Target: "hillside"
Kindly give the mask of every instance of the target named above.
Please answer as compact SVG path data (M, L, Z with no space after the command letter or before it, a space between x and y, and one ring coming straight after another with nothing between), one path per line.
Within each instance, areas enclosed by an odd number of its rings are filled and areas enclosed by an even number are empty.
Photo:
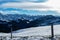
M38 27L33 27L24 29L18 30L13 32L13 35L18 36L34 36L38 35L43 36L47 36L51 35L51 26L40 26ZM60 30L59 32L60 28L60 25L54 25L54 35L60 35Z
M0 27L0 32L4 32L7 33L11 32L11 26L13 30L13 31L20 30L18 29L23 29L33 27L44 26L51 25L52 22L54 25L60 24L60 16L47 15L42 16L42 15L33 16L29 15L25 15L13 14L8 14L6 15L0 14L0 23L1 29Z

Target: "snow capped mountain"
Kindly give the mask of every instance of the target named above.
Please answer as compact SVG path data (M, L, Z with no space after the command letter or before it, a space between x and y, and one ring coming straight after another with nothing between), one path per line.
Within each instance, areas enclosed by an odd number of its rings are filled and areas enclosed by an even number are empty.
M2 8L4 9L0 9L0 26L4 26L2 27L1 28L0 32L3 32L1 31L6 32L10 32L10 31L9 28L10 30L9 25L11 25L12 23L13 31L21 29L33 27L42 26L51 25L51 23L54 23L54 25L59 24L60 24L60 16L58 16L59 13L52 11L43 11L29 10L22 9L14 8ZM4 31L1 29L6 29ZM5 31L8 29L9 31Z
M43 15L34 16L26 15L22 14L24 15L14 14L8 14L6 15L0 14L0 25L1 27L0 32L2 32L2 31L4 32L8 32L6 33L10 32L10 27L9 25L12 25L13 31L15 31L21 29L29 28L33 27L37 27L40 26L38 27L43 26L51 25L51 23L55 24L53 25L60 24L60 16L55 16L49 15L41 16ZM4 28L4 31L3 31L3 30ZM9 31L7 31L8 29Z
M23 14L19 15L21 14L9 14L3 15L1 12L0 14L0 20L4 21L15 20L17 21L18 19L25 20L34 20L38 18L40 17L38 16L32 16ZM41 17L42 17L42 16L41 15Z
M5 21L9 21L13 20L17 22L18 22L18 19L22 20L25 21L23 20L28 20L30 22L34 24L34 21L37 25L41 25L39 26L44 25L50 25L50 23L59 24L60 24L60 16L56 16L48 15L43 15L45 16L40 15L34 16L22 14L5 14L7 15L0 14L0 20Z
M46 11L41 11L33 10L29 10L18 8L0 8L0 14L1 12L0 16L0 20L6 20L4 21L8 20L12 20L21 19L25 19L29 20L38 19L40 17L48 15L56 16L60 16L60 14L58 12L54 11L48 11L50 10Z

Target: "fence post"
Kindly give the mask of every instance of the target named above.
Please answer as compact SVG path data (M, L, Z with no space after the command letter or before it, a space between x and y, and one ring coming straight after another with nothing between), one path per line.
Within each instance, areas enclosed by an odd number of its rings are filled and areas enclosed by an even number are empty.
M12 38L12 26L11 28L11 40Z
M51 25L51 40L54 40L54 31L53 22Z

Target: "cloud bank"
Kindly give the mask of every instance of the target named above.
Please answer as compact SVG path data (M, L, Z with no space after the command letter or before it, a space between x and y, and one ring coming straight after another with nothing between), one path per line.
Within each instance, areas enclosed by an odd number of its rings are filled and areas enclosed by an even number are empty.
M35 1L38 2L36 1L40 1L38 0L24 0L22 3L22 0L17 0L18 1L20 2L8 2L1 5L0 8L20 8L28 10L36 10L41 11L42 10L46 11L49 10L56 11L60 13L60 0L49 0L46 2L40 3L42 2L35 3ZM14 1L16 1L14 0L12 0Z
M2 4L1 7L8 7L19 8L30 9L34 10L32 9L37 10L41 10L39 9L46 10L54 10L60 12L60 0L48 0L47 2L39 3L26 2L20 3L22 2L13 2ZM40 1L38 0L33 0L34 1ZM28 0L24 0L24 1L28 1ZM33 1L31 0L29 0L29 1ZM19 0L21 1L23 0Z
M0 0L0 4L11 2L37 2L35 3L44 2L48 0Z

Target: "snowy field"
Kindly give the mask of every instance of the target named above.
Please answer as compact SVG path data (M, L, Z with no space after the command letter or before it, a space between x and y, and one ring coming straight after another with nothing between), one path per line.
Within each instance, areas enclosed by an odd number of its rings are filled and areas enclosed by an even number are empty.
M34 27L25 29L19 30L13 32L13 35L24 36L31 36L34 35L32 36L37 35L44 36L48 35L46 36L51 35L51 26L42 26L40 27ZM54 25L54 35L60 35L60 25Z
M50 39L51 35L51 26L44 26L40 27L35 27L23 29L15 31L14 31L12 35L13 35L13 40L52 40ZM54 36L55 40L60 40L60 25L54 25ZM4 40L11 40L11 33L0 33L0 40L2 38Z

